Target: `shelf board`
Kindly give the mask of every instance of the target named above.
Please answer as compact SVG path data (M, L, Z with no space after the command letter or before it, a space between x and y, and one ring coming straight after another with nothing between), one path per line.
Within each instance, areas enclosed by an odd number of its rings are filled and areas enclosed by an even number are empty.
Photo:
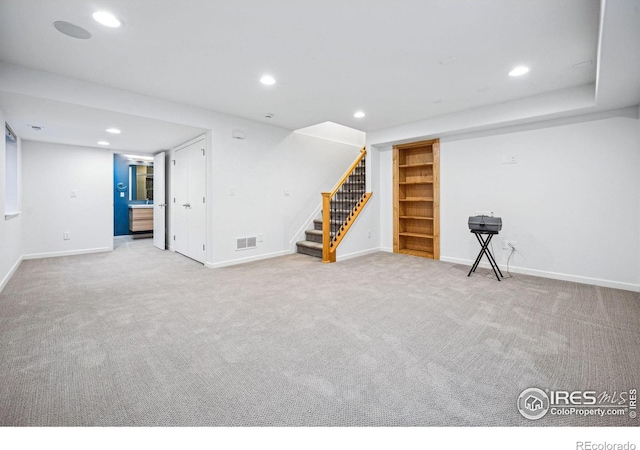
M428 163L410 164L401 165L397 166L400 168L404 168L423 167L432 166L434 162L430 162Z
M418 185L433 184L433 180L429 180L431 181L424 181L400 182L397 184L404 185Z
M413 198L397 199L401 202L426 202L435 200L432 198L434 197L411 197Z
M434 259L434 256L433 252L429 252L417 250L409 249L399 249L398 252L399 253L429 258Z
M398 235L400 236L404 236L420 238L424 238L433 239L434 237L433 235L429 235L420 233L404 232L399 232Z
M403 219L420 220L434 220L434 218L433 217L417 216L399 216L399 219Z

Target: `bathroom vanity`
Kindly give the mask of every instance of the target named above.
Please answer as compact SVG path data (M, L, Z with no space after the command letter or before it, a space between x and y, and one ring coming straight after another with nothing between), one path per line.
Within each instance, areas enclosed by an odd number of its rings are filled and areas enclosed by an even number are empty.
M129 205L129 229L131 233L149 232L153 231L153 204L135 204L133 205Z

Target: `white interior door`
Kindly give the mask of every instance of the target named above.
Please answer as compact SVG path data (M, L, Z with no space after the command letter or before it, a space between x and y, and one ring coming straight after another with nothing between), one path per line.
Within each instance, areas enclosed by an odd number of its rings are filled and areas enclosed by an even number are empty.
M175 152L172 168L172 188L173 196L172 201L173 215L173 247L175 251L203 263L207 259L205 250L206 238L206 156L205 141L201 140L193 143Z
M189 212L189 256L194 259L203 263L206 259L205 245L206 241L206 170L204 141L200 141L190 148L189 159L189 201L190 205Z
M188 183L189 179L188 166L188 147L175 152L173 163L172 182L173 201L172 206L174 212L173 217L174 221L173 226L173 246L175 251L188 256L189 219L188 212Z
M154 228L153 238L154 246L165 251L166 200L165 179L165 151L154 156L154 173L153 196L154 200L153 217L153 230Z

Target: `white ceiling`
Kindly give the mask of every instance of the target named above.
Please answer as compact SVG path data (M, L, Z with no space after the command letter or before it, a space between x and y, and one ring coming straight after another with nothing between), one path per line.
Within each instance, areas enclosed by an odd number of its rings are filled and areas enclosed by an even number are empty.
M205 130L177 124L70 104L0 91L0 105L11 114L11 126L14 132L23 139L83 146L98 147L97 140L105 140L111 144L107 147L117 151L143 153L151 153L172 148L191 139L195 136L204 133ZM123 132L118 135L107 133L106 128L118 128ZM29 125L44 126L44 131L34 131Z
M0 0L0 60L137 93L293 129L330 121L368 132L481 106L494 104L596 82L600 4L598 0L258 0L103 0L99 2L82 0ZM108 29L94 22L91 15L97 8L109 10L125 22L123 29ZM86 28L93 36L88 40L73 39L57 31L52 23L61 20ZM531 73L519 78L507 77L507 72L519 63L531 66ZM277 84L268 88L257 81L266 72L277 78ZM354 119L353 113L360 109L368 113L364 119ZM274 113L273 119L264 119L265 113Z

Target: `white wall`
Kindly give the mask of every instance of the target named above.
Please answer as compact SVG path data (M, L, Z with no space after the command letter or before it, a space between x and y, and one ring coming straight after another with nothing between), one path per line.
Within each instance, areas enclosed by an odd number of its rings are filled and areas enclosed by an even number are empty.
M23 216L19 215L15 217L7 218L4 217L5 205L5 159L6 143L3 135L0 145L0 174L2 181L0 184L0 210L3 214L0 218L0 289L1 292L15 270L17 269L22 259L22 230ZM20 139L18 139L18 206L20 207L21 195L21 174L22 144ZM5 121L4 114L0 110L0 121L3 125Z
M321 205L321 192L330 190L360 153L358 147L308 136L283 129L231 117L212 123L212 148L210 152L210 181L212 204L209 220L211 244L207 253L207 267L217 267L290 253L294 249L295 237ZM236 238L255 235L262 234L264 242L259 242L256 249L235 251ZM232 139L233 129L241 129L245 134L245 140ZM283 194L286 189L290 195Z
M471 264L479 250L478 243L468 230L467 218L481 210L490 210L503 219L503 230L494 240L494 248L498 262L504 266L509 252L502 249L502 239L517 240L518 251L511 260L511 267L517 271L537 275L634 290L640 287L640 133L637 108L596 116L588 116L539 124L539 128L502 130L478 136L461 136L441 139L441 260ZM380 207L381 227L386 231L379 241L382 249L392 246L392 203L385 200ZM392 172L391 146L384 146L380 152L380 173L383 189L392 190L391 178L381 178ZM504 154L516 154L518 164L501 164Z
M110 150L25 141L23 147L23 250L25 258L56 256L111 250L113 246L113 154ZM64 232L70 232L70 240L63 240ZM75 191L76 197L71 197L71 191Z

